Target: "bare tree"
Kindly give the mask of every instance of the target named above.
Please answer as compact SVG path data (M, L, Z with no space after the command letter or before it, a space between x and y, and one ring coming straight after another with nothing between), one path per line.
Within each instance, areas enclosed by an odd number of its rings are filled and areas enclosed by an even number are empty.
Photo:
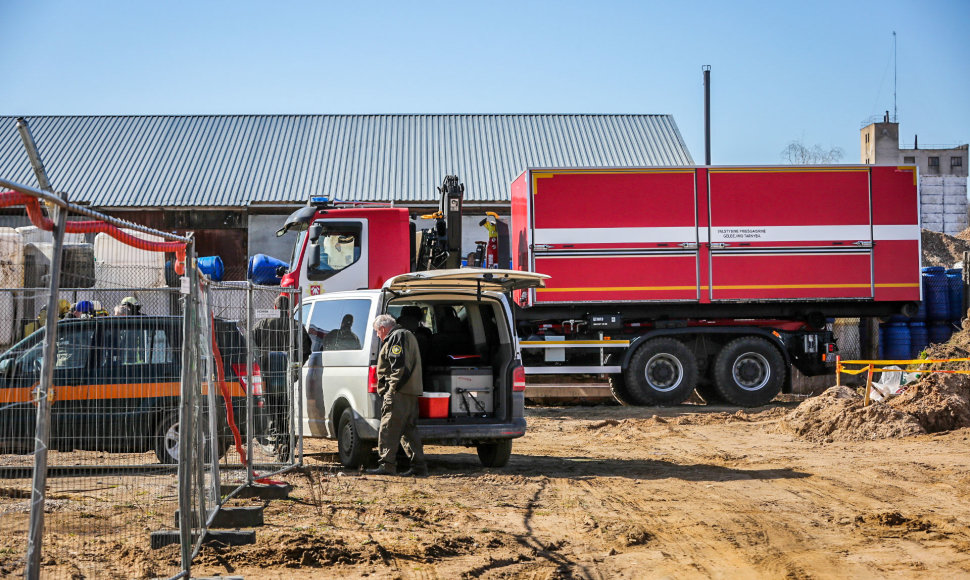
M843 149L836 146L832 147L827 150L817 144L813 146L809 147L800 141L791 141L781 153L782 159L793 165L814 164L831 164L838 163L844 155Z

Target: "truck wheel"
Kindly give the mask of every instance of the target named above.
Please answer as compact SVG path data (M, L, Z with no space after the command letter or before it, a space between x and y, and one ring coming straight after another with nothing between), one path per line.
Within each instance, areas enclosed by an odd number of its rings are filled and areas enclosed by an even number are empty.
M671 338L658 338L647 341L635 351L624 374L625 383L631 399L642 405L676 405L682 403L693 393L697 380L697 363L689 349L683 343Z
M631 398L622 375L610 375L608 379L610 389L615 400L624 406L635 406L636 402Z
M735 339L728 343L718 354L715 360L715 385L718 392L726 401L739 406L752 407L768 404L780 391L785 377L786 369L782 355L773 345L763 338L750 336Z
M371 450L371 445L363 441L360 437L356 427L351 409L347 408L342 413L339 420L337 433L338 451L338 456L341 464L348 468L358 468L365 464Z
M476 446L479 458L484 467L503 467L507 465L511 457L512 443L512 439L504 439L488 443L481 443Z

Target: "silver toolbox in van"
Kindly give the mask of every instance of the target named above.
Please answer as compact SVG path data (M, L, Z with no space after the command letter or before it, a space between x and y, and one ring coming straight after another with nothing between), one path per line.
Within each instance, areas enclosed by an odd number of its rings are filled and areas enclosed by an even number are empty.
M443 392L450 393L450 415L454 417L492 414L494 410L493 395L494 387L491 368L463 367L431 367L427 370L431 379L431 390L435 392Z

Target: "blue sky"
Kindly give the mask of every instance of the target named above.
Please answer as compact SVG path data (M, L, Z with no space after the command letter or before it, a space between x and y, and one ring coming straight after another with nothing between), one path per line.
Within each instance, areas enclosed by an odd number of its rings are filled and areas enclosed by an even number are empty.
M844 163L859 163L859 131L862 121L893 107L892 31L898 32L897 101L901 141L909 145L917 133L921 145L970 142L970 0L803 2L569 2L411 2L87 1L0 0L0 18L5 32L0 57L0 114L403 113L663 113L673 115L696 163L704 163L702 65L712 65L712 155L714 164L781 164L780 152L791 140L845 149Z

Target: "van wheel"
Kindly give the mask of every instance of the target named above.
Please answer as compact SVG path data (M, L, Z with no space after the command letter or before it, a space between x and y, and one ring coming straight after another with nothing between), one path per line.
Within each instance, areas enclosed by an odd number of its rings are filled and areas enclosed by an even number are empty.
M341 464L348 468L358 468L365 464L373 446L361 439L355 424L352 410L348 408L343 410L338 423L337 439L338 445L338 456Z
M503 467L507 465L511 457L512 443L511 438L488 443L481 443L477 445L477 452L481 462L484 467Z
M784 360L777 348L763 338L749 336L735 339L728 343L717 355L714 369L716 390L724 399L738 406L753 407L767 404L780 392L786 373Z
M164 464L178 464L180 448L179 419L178 413L171 413L162 419L157 426L155 441L155 453L160 462ZM202 432L204 455L204 461L208 462L211 456L209 444L208 425L207 421L203 418L205 428ZM220 438L218 445L219 459L223 457L228 450L229 442L227 438Z
M639 347L633 355L624 374L625 381L630 398L641 405L676 405L682 403L693 393L697 380L697 363L691 352L683 343L671 338L657 338L648 341Z
M155 453L159 461L164 464L178 464L180 438L179 433L179 418L176 412L165 417L159 424L156 431Z

